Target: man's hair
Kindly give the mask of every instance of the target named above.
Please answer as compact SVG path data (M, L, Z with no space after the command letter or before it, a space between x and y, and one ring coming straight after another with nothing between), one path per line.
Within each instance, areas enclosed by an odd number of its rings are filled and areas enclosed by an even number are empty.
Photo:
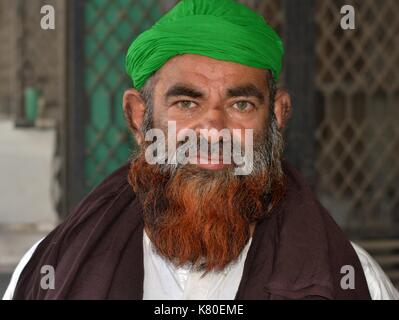
M144 134L149 130L152 128L153 114L153 94L155 85L154 84L154 75L147 80L145 84L139 92L145 104L144 118L141 130Z

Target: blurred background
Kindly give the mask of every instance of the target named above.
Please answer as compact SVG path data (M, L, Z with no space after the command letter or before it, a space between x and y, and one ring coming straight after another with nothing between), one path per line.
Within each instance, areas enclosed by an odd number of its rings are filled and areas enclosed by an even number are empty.
M54 228L88 192L110 173L125 162L136 145L126 129L122 111L122 93L132 84L124 72L124 57L128 46L138 34L149 27L167 10L175 4L176 0L0 0L0 292L1 296L16 264L28 248ZM284 39L286 49L284 74L280 82L293 96L294 111L286 133L286 156L306 177L320 200L350 237L373 255L395 284L399 287L399 125L399 0L242 0L248 5L264 16ZM355 8L355 30L343 30L340 25L342 6L348 4ZM53 5L55 12L55 30L43 30L40 23L43 16L40 11L43 5Z

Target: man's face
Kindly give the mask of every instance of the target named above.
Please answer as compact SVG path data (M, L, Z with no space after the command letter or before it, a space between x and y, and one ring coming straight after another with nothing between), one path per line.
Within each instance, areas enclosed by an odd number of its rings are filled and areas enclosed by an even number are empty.
M240 129L240 140L244 141L244 129L252 129L255 137L263 133L268 122L269 110L269 96L267 78L267 72L262 69L258 69L231 62L222 61L198 55L188 54L172 58L159 70L154 78L153 105L153 127L163 129L166 134L168 121L175 121L177 132L186 129L193 129L198 135L201 129L215 129L219 131L226 129L233 133L232 129ZM222 162L213 164L208 161L198 161L197 165L202 168L214 170L221 169L227 165Z

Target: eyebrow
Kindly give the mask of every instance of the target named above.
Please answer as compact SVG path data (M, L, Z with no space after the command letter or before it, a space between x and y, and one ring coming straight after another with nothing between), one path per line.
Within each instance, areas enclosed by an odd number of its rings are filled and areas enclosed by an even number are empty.
M247 84L249 85L238 86L227 90L227 96L230 97L242 97L242 96L246 97L250 97L252 96L257 98L261 101L264 101L264 95L256 86L252 84Z
M227 89L227 97L231 98L232 97L257 97L260 101L264 101L264 95L255 85L251 84L243 85ZM169 88L165 94L166 98L174 97L179 96L187 96L193 98L202 98L206 95L204 93L194 88L181 84L177 84Z
M194 98L201 98L205 96L204 92L199 91L196 89L189 87L185 85L176 84L169 88L165 95L167 99L168 98L178 96L186 96Z

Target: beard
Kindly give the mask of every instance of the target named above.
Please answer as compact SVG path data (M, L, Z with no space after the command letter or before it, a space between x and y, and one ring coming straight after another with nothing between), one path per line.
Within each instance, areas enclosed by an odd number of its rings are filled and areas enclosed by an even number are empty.
M223 269L230 263L237 259L250 238L250 226L267 216L284 195L284 184L281 163L281 155L283 147L282 138L273 114L266 132L254 139L254 169L251 174L246 176L234 175L232 168L217 170L205 170L191 164L180 166L173 166L166 164L148 164L145 158L145 150L148 144L144 142L138 154L133 157L129 171L129 183L142 205L145 229L157 253L178 266L189 264L197 270L209 271Z

